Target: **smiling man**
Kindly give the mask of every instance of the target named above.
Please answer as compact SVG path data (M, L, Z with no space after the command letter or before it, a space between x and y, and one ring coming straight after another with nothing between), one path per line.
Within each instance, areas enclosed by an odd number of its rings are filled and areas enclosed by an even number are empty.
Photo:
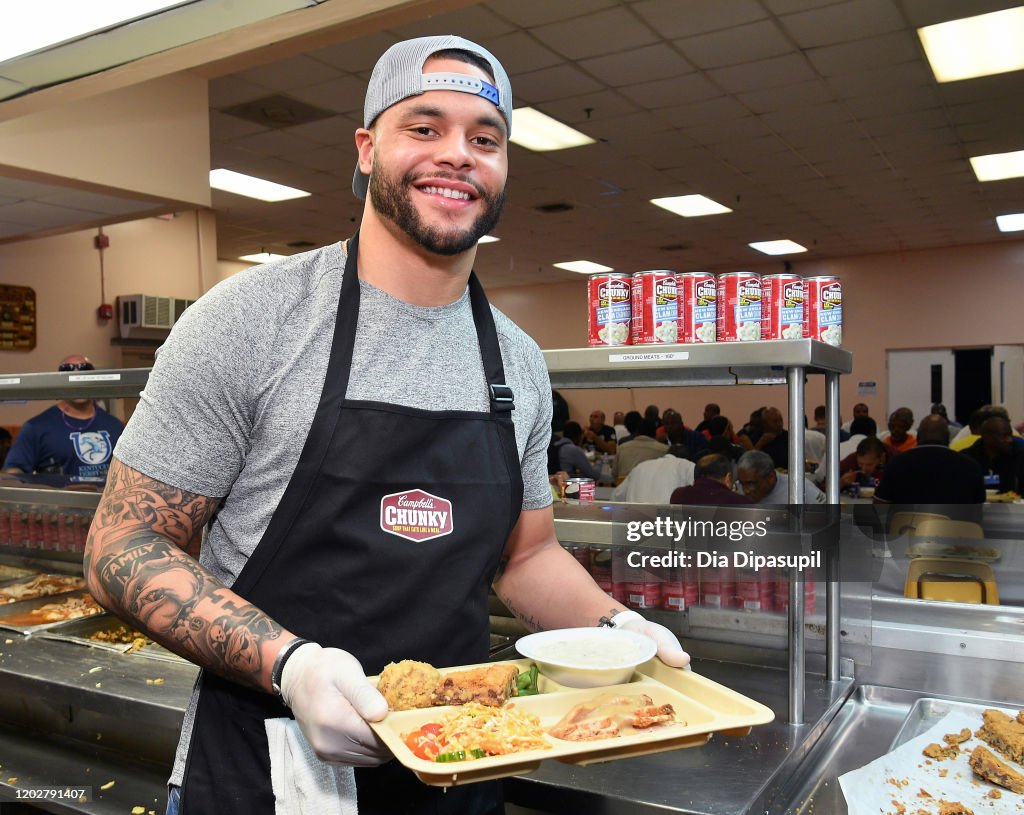
M469 784L444 791L423 785L395 761L368 724L386 716L387 702L367 679L393 660L414 659L442 667L487 661L489 588L532 630L609 624L651 636L663 661L681 668L689 661L673 634L609 599L555 537L547 470L552 391L537 344L489 304L473 272L477 241L497 223L504 195L512 104L509 80L497 58L475 43L446 35L396 43L378 61L368 86L352 191L366 199L360 230L349 240L246 271L213 288L183 315L162 348L140 403L117 449L108 486L91 531L84 569L95 597L204 669L185 718L167 808L190 815L272 813L282 792L268 733L294 720L319 757L336 764L339 790L354 772L360 813L502 813L500 783Z

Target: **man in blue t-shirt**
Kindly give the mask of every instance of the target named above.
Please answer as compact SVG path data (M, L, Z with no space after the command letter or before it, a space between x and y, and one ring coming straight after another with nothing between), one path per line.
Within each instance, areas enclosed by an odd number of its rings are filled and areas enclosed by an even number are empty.
M113 449L123 429L122 422L102 409L91 399L69 399L59 401L52 407L25 422L3 464L4 471L10 473L39 474L61 474L73 481L101 483L105 481ZM62 360L57 371L90 371L95 369L86 356L72 355Z

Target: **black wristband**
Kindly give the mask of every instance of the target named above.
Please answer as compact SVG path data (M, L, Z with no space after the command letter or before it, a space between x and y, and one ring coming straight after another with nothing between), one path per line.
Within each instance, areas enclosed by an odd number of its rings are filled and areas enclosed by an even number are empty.
M281 685L285 665L292 654L302 645L310 643L310 640L297 637L283 647L279 652L272 667L271 682L273 692L278 696L282 696Z

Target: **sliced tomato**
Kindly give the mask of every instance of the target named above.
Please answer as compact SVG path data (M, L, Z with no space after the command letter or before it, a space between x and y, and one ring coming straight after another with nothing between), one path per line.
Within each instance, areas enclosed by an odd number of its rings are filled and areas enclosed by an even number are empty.
M441 726L434 723L429 723L419 729L408 734L404 739L406 745L415 756L432 762L441 750L438 738Z

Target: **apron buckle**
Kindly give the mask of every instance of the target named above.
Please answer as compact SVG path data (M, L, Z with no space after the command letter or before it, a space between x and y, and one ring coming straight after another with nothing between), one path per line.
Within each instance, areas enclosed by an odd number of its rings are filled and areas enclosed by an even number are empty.
M509 412L514 410L514 395L512 389L505 384L495 384L490 385L492 408L495 412Z

